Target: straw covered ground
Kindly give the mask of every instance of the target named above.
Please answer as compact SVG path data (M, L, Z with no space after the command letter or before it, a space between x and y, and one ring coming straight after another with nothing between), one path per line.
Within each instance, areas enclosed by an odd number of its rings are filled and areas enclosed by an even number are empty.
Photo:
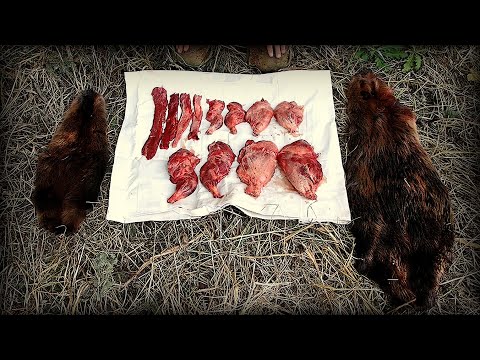
M377 69L374 58L363 60L355 56L361 48L357 46L292 46L294 57L287 69L331 69L337 123L343 160L346 156L345 119L345 87L352 76L365 65L373 68L393 87L398 98L416 111L421 142L433 159L443 181L450 191L456 221L455 230L454 262L442 280L438 302L431 309L420 311L407 304L394 308L376 285L356 272L353 266L354 240L347 226L331 224L300 224L295 221L268 221L249 217L232 207L197 220L124 224L106 221L110 180L116 142L122 125L126 101L124 72L152 69L195 70L177 59L173 46L1 46L0 51L1 150L0 293L0 314L418 314L479 314L480 275L479 270L479 197L480 172L478 162L480 135L480 83L473 78L480 63L480 48L472 46L408 47L407 52L418 54L422 61L419 71L402 72L405 59L385 57L388 68ZM40 150L47 145L74 96L81 90L92 86L106 98L111 147L110 162L99 199L78 233L70 237L56 236L38 228L31 200L37 157ZM213 46L211 58L198 70L237 73L260 73L246 62L246 46Z

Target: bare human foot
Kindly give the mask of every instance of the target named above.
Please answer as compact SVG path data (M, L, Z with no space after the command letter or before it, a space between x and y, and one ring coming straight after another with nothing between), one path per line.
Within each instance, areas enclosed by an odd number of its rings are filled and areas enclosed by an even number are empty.
M188 65L195 67L201 66L209 59L211 54L209 46L205 45L174 45L178 56L183 59L184 62Z
M287 67L290 62L289 49L288 45L266 45L266 53L264 48L255 46L250 48L248 54L248 64L256 67L263 72L268 72L275 71ZM182 45L175 45L176 51L186 64L196 67L201 65L206 62L211 54L208 50L208 46L203 46L201 51L198 51L198 46Z
M285 45L267 45L267 52L270 57L274 57L274 54L277 59L278 59L282 57L286 52L287 50L287 46Z
M260 46L253 46L249 47L248 52L248 65L255 67L263 73L266 73L280 70L289 66L292 56L292 51L290 47L286 45L266 45L267 52L265 49L265 45Z
M179 54L184 53L182 52L187 52L189 49L190 45L176 45L176 49Z
M287 50L287 46L285 45L268 45L266 46L268 55L271 57L281 58L286 52ZM180 54L184 53L188 51L190 47L190 45L176 45L176 49L179 54Z

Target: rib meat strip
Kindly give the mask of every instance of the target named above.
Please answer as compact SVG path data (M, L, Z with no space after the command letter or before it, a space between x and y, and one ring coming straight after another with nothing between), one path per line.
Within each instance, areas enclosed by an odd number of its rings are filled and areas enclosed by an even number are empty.
M193 99L194 107L194 113L192 122L190 130L190 132L188 136L189 141L190 139L199 140L198 134L202 118L203 113L202 112L201 102L202 96L200 95L194 95Z
M187 128L191 120L192 120L193 114L191 103L190 95L186 93L182 93L180 96L180 104L182 111L181 117L179 119L175 136L172 146L174 148L177 146L184 132Z
M164 132L161 139L160 148L163 149L169 149L169 144L175 137L177 126L178 120L177 116L178 112L179 100L179 93L175 93L170 96L170 100L168 106L168 113L165 127Z
M168 103L166 90L162 87L155 87L152 91L151 95L152 95L155 107L154 114L153 122L152 126L150 130L150 134L144 145L142 149L142 153L148 160L152 159L155 155L157 151L160 141L162 134L162 128L166 113Z

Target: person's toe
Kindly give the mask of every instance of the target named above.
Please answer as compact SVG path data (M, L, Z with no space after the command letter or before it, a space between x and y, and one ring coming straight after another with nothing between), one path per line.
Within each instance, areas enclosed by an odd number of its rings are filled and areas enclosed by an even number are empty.
M267 45L267 51L269 56L272 57L273 57L274 53L273 49L273 45Z
M189 47L189 45L176 45L177 52L180 54L185 52L188 51Z
M281 49L280 45L275 45L275 52L276 58L280 58L282 56Z

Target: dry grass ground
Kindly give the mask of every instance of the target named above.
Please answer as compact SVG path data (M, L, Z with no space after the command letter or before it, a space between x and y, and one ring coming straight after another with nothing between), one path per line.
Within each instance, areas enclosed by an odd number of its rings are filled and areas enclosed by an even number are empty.
M126 98L123 72L152 69L195 70L176 60L173 47L137 46L51 46L2 46L0 50L1 151L0 314L142 314L146 313L165 314L420 314L409 304L394 309L377 286L357 273L352 266L353 239L347 227L328 223L306 225L291 221L267 221L248 217L233 207L200 219L184 221L123 224L105 221L115 146L123 120ZM480 65L480 49L474 46L416 47L423 60L423 67L417 72L402 73L402 60L388 62L390 68L377 71L393 87L398 98L416 111L422 145L426 148L451 194L456 222L456 236L453 265L443 279L437 304L424 314L479 314L480 275L479 270L479 195L480 173L478 159L480 136L480 83L467 81L467 74ZM38 153L48 142L75 94L88 87L93 87L104 95L107 103L111 160L98 202L77 235L69 237L52 235L38 228L30 198ZM351 77L365 64L355 57L357 46L293 46L294 57L288 69L331 69L335 104L343 161L346 153L344 89ZM199 70L238 73L258 73L258 69L247 66L245 46L219 46L213 48L213 56Z

